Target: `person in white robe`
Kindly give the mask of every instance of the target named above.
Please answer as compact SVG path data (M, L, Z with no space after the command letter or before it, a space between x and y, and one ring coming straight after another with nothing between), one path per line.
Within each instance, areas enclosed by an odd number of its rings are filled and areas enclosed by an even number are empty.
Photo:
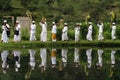
M79 48L74 48L74 59L75 67L78 67L80 65L79 56Z
M55 22L52 22L53 26L52 27L52 41L55 42L56 42L56 37L57 31L57 27Z
M9 68L9 64L6 62L8 62L8 58L9 52L7 50L3 50L1 53L2 65L2 69L4 74L6 74L7 71L5 71Z
M115 50L111 50L111 67L114 67L115 63L115 55L116 51Z
M75 30L75 42L78 41L79 41L80 31L80 29L81 23L76 23Z
M2 27L2 31L1 40L2 43L8 43L9 37L9 35L7 35L7 31L11 30L10 29L10 27L7 23L7 20L4 20Z
M64 28L62 30L62 41L67 41L68 39L68 27L67 23L64 23Z
M30 39L28 40L33 41L37 40L36 39L35 32L36 34L36 26L35 21L32 21L32 23L30 27Z
M54 48L53 47L51 54L51 56L52 68L56 68L56 60L57 50Z
M92 31L93 25L92 27L92 22L87 23L89 24L88 28L88 32L86 38L88 41L92 41Z
M104 51L100 49L98 49L98 63L95 65L99 68L101 68L103 65L102 59L102 55Z
M92 62L92 49L87 49L86 52L87 59L88 67L89 68L91 68Z
M19 32L16 34L15 32L14 37L14 41L17 42L21 41L21 26L19 22L20 21L16 21L16 23L15 30Z
M111 34L112 40L115 40L116 38L116 27L115 23L112 23L111 29L112 28Z
M63 65L65 68L67 65L67 57L68 49L63 48L61 52Z
M14 57L15 61L15 70L17 73L21 65L20 64L20 59L21 51L19 50L13 50Z
M29 65L30 65L32 70L36 69L35 68L36 63L35 60L35 56L36 50L32 49L30 49L29 52L30 56L30 60Z
M42 28L41 34L40 35L40 39L42 42L46 42L47 40L47 25L46 21L41 21L40 24Z
M41 65L40 63L39 67L43 67L43 70L46 70L47 65L46 61L47 63L47 49L45 48L41 48L40 51Z
M103 34L103 27L104 27L102 22L101 21L96 25L99 27L98 36L98 40L103 40L104 39Z

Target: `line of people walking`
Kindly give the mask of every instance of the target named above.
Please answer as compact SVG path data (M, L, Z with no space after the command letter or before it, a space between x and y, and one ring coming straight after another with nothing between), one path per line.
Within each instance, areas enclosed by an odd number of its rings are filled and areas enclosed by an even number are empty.
M2 27L2 29L1 42L6 43L8 43L9 39L10 33L11 28L10 27L7 23L7 20L4 20ZM40 41L45 42L47 41L47 24L46 19L42 19L39 23L41 27ZM14 42L20 42L21 40L21 35L22 31L21 30L21 26L19 22L20 21L16 21L14 32ZM36 39L36 35L35 37L36 31L36 26L35 21L32 21L32 22L29 28L30 34L29 42L30 41L35 41ZM61 37L62 41L68 41L69 39L68 34L68 30L69 28L67 23L64 23L64 26L62 30L61 30L62 32ZM80 40L80 36L81 26L83 24L79 23L76 23L74 29L75 33L74 33L75 35L74 40L75 38L75 42ZM91 41L93 40L92 35L93 37L93 27L92 22L88 22L88 31L86 36L86 40ZM57 40L57 24L54 22L50 23L52 24L52 28L51 31L52 35L51 37L53 42L56 42ZM104 39L103 32L104 26L103 22L99 21L97 24L98 28L99 28L98 33L98 40L102 40ZM111 36L112 40L115 40L116 38L116 26L115 22L113 22L111 28L112 29L111 32Z

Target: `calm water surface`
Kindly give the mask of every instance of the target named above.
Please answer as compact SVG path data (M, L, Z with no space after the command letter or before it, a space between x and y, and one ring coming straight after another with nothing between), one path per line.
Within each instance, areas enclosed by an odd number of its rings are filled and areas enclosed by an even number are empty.
M120 50L118 49L101 49L83 48L64 48L60 49L50 48L42 48L38 49L28 49L10 50L2 50L0 51L1 55L0 66L0 80L120 80Z

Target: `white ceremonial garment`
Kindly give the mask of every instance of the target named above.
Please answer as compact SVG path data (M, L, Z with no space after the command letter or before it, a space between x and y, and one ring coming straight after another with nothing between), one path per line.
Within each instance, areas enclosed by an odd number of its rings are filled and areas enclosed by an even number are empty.
M81 28L77 26L76 28L75 26L75 41L79 41L80 29Z
M36 40L35 34L36 32L36 25L35 24L31 24L30 29L30 41L32 41Z
M15 28L15 30L19 31L19 35L15 35L14 33L14 40L15 42L20 41L21 41L21 25L19 23Z
M116 26L112 26L112 29L111 34L112 40L116 39L116 35L115 37L116 33Z
M103 34L103 22L101 25L97 24L97 26L99 27L99 31L98 34L99 32L98 36L98 40L103 40L104 39Z
M2 39L3 43L8 43L8 39L9 39L7 35L7 31L6 33L7 29L6 26L9 28L11 27L7 24L5 25L7 26L3 25L2 28L3 32L2 30L1 41Z
M47 23L45 22L46 23L41 23L40 21L40 25L42 26L42 31L40 35L40 39L42 42L46 42L47 40Z
M94 26L90 25L88 28L88 32L86 38L88 39L86 40L92 41L92 27Z
M68 28L69 27L65 26L64 27L62 30L62 41L67 40L68 40Z

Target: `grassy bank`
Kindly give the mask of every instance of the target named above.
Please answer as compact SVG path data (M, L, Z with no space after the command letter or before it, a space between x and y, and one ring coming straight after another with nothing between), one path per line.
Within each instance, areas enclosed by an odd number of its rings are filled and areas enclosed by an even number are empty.
M45 43L38 41L32 41L34 42L26 41L22 41L18 43L13 42L5 43L0 43L0 49L11 49L12 47L12 49L16 48L20 49L24 48L22 49L27 48L39 48L43 47L50 48L56 48L71 47L87 47L100 48L98 47L103 48L117 48L115 47L119 48L120 46L120 41L119 40L111 41L113 40L98 41L93 41L89 42L91 41L82 40L78 42L70 41L66 41L62 42L64 41L50 42L52 41L44 42Z

